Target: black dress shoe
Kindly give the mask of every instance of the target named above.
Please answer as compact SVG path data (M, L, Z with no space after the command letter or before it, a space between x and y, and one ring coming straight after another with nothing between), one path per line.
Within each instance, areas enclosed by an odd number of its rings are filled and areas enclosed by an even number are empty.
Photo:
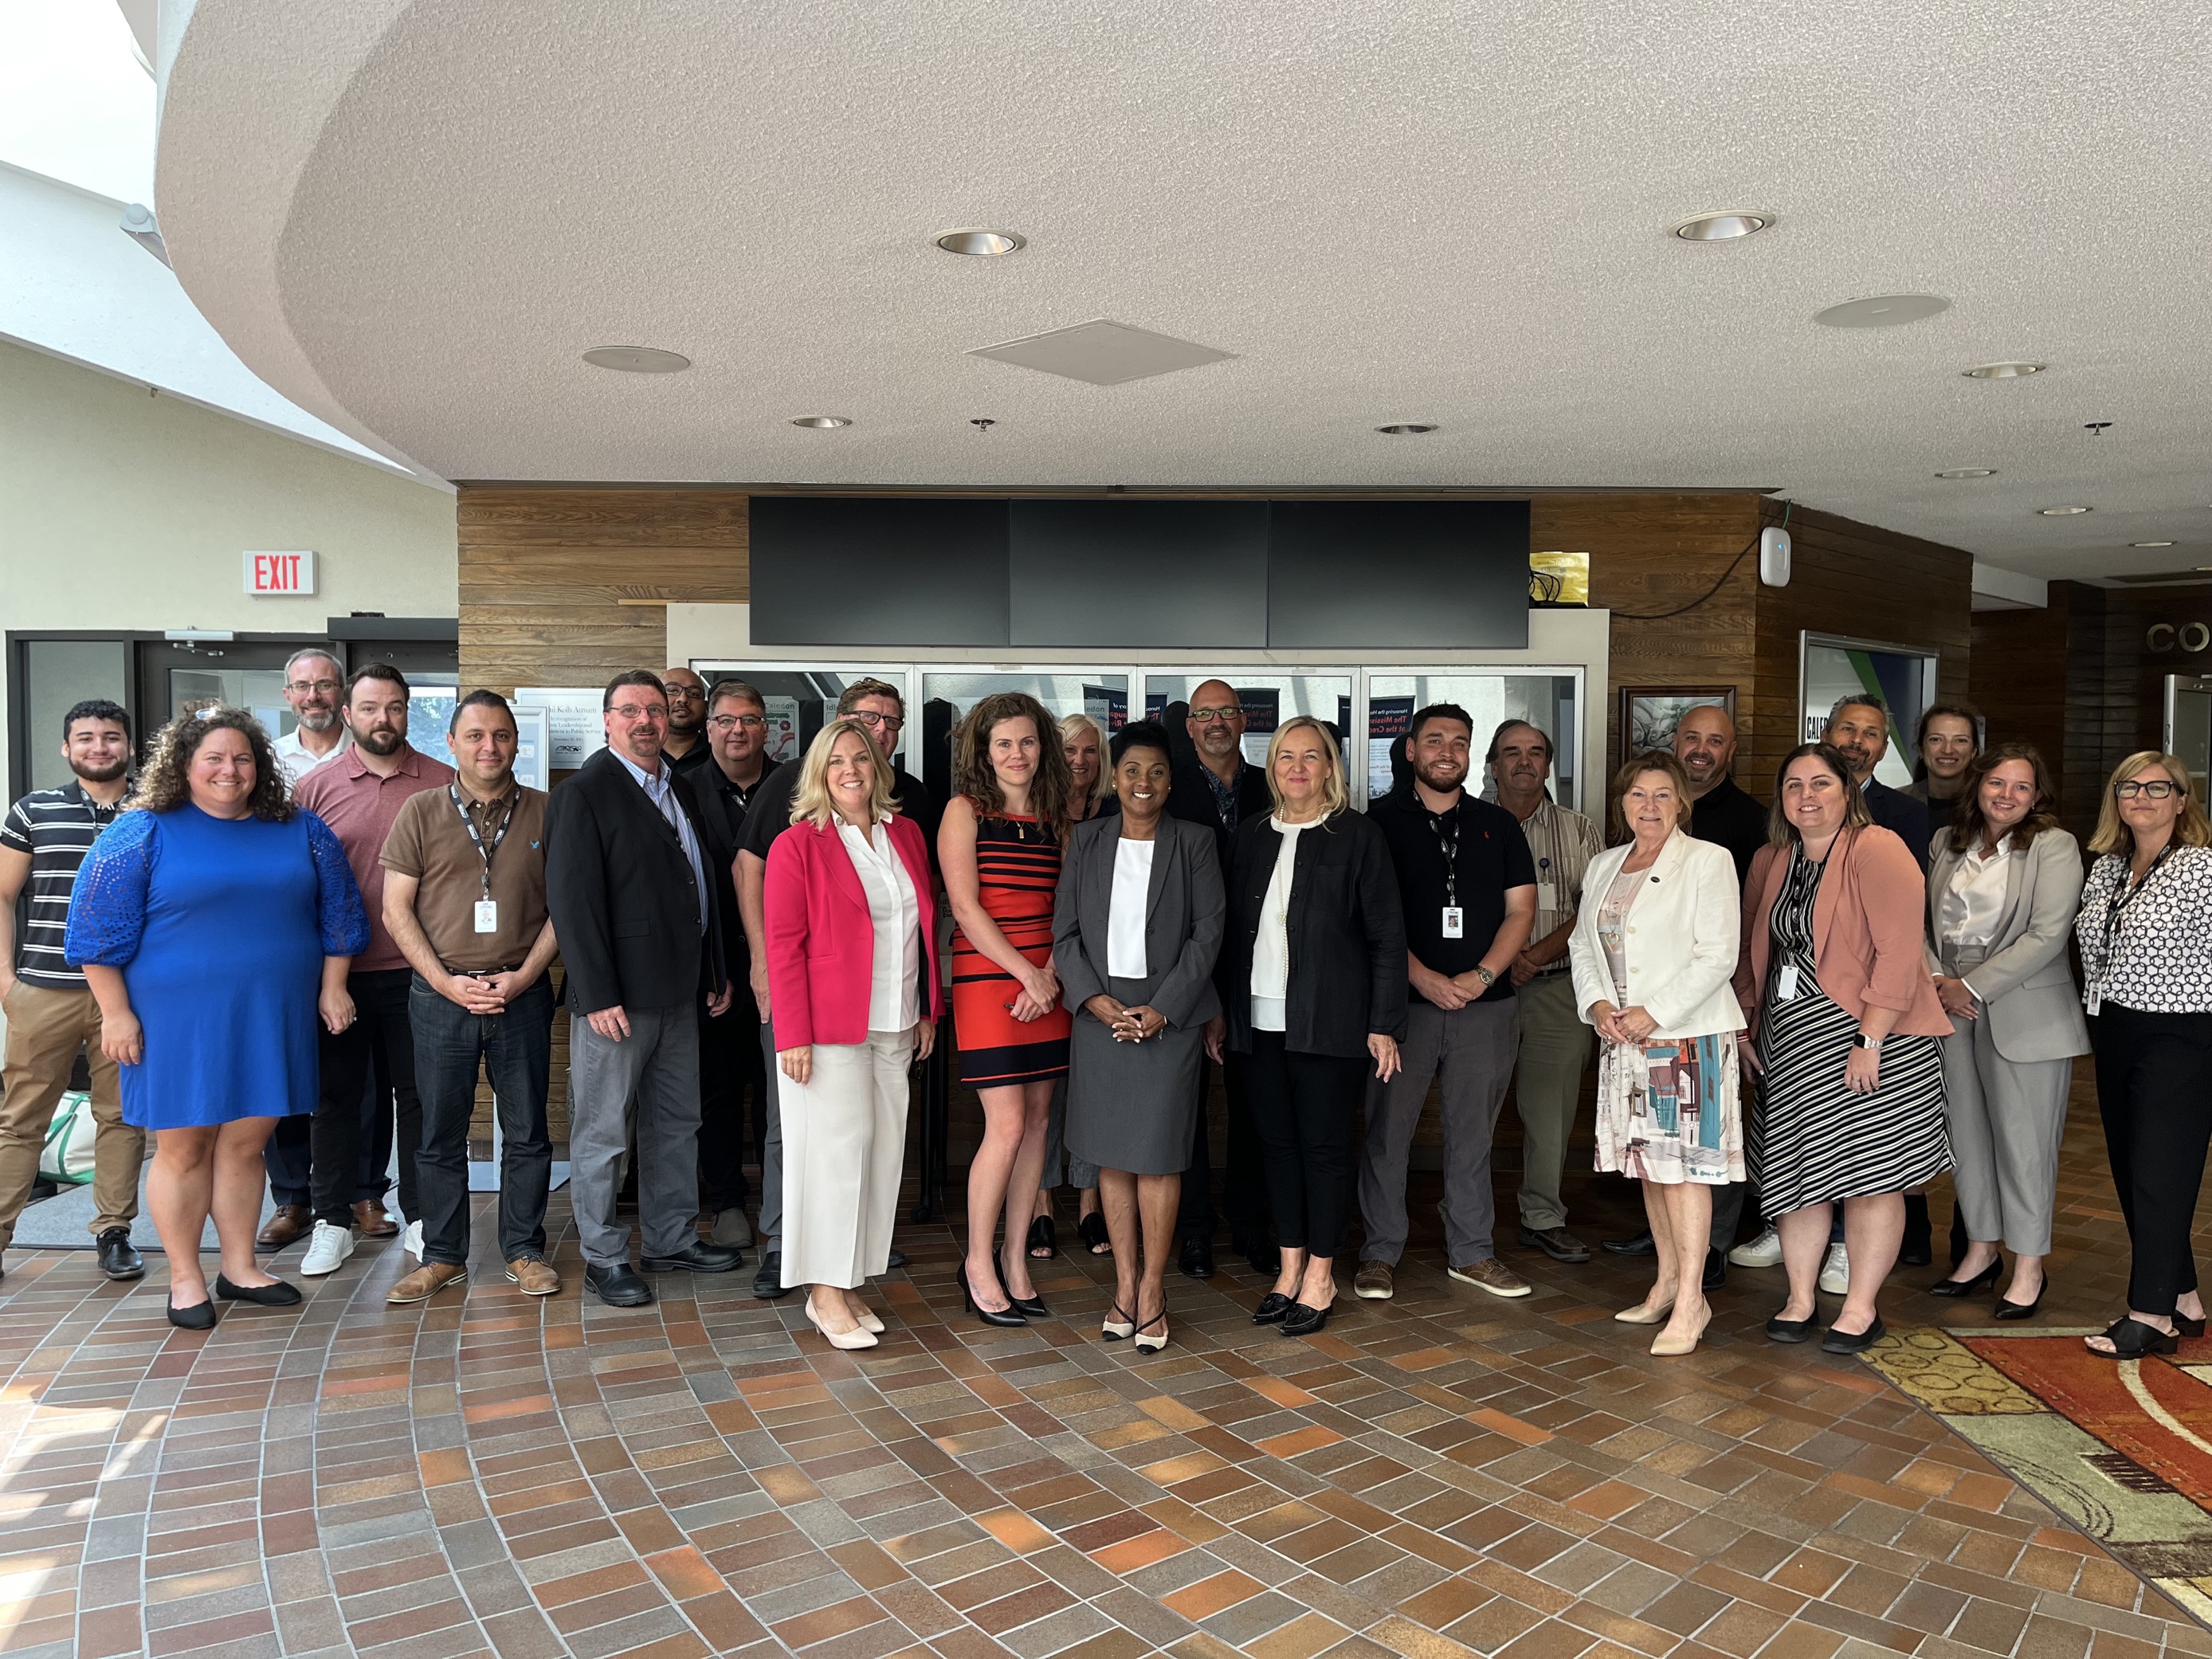
M1209 1279L1214 1274L1215 1267L1210 1240L1194 1237L1183 1242L1179 1256L1179 1270L1184 1276L1200 1280Z
M1280 1273L1280 1255L1279 1246L1261 1241L1253 1243L1243 1252L1249 1265L1255 1273L1270 1277Z
M1727 1279L1728 1261L1725 1253L1720 1249L1709 1248L1704 1266L1701 1281L1703 1291L1709 1292L1724 1288Z
M904 1268L908 1264L908 1257L902 1249L893 1247L888 1252L887 1270Z
M211 1299L182 1309L170 1304L167 1310L168 1321L174 1328L190 1330L207 1330L216 1326L217 1316L215 1304Z
M790 1288L783 1285L781 1280L781 1249L764 1249L752 1286L754 1297L760 1299L773 1300L787 1294Z
M2032 1301L2025 1304L2016 1303L2002 1295L1997 1298L1993 1316L1999 1321L2022 1321L2033 1317L2039 1310L2049 1282L2046 1276ZM2177 1316L2177 1327L2181 1322Z
M1608 1253L1632 1256L1649 1256L1656 1254L1656 1243L1649 1229L1636 1236L1626 1239L1601 1241L1601 1248Z
M100 1267L107 1278L113 1280L131 1280L143 1277L146 1270L143 1256L131 1243L127 1228L114 1228L100 1232L97 1241L97 1251Z
M1841 1354L1857 1353L1871 1346L1886 1335L1886 1327L1878 1315L1867 1329L1862 1333L1846 1334L1831 1328L1824 1336L1821 1345L1823 1352Z
M1255 1326L1281 1323L1294 1304L1291 1298L1279 1292L1269 1291L1260 1302L1250 1317Z
M1294 1301L1285 1314L1280 1326L1281 1333L1287 1337L1304 1337L1318 1334L1325 1328L1332 1306L1318 1308Z
M604 1267L588 1263L585 1270L585 1284L607 1305L614 1307L638 1307L650 1304L654 1300L653 1290L638 1273L626 1264Z
M224 1300L243 1302L270 1307L292 1306L302 1302L302 1293L295 1285L279 1280L264 1286L240 1286L219 1273L213 1286L214 1295Z
M1978 1291L1994 1285L2002 1267L2002 1258L1995 1260L1984 1269L1968 1279L1944 1279L1928 1287L1928 1294L1945 1298L1962 1298L1974 1295Z
M1770 1318L1765 1326L1765 1333L1770 1340L1788 1344L1802 1343L1809 1339L1817 1323L1817 1312L1800 1320L1786 1320L1778 1316Z
M714 1244L703 1239L695 1239L668 1255L645 1255L639 1264L643 1271L655 1273L685 1271L698 1273L720 1273L732 1271L744 1264L743 1249Z

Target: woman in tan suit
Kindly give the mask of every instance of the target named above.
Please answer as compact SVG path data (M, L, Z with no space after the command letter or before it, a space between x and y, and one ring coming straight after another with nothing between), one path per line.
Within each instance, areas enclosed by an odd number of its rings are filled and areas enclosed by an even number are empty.
M1954 1030L1943 1042L1946 1117L1954 1157L1957 1199L1972 1243L1953 1275L1929 1287L1933 1295L1963 1298L1992 1285L2001 1270L1999 1240L2015 1252L2012 1279L1994 1310L1997 1320L2025 1320L2035 1312L2045 1286L2044 1259L2050 1252L2057 1160L2075 1056L2089 1052L2087 1026L2069 965L2067 945L2084 880L2079 844L2057 823L2048 770L2035 748L2015 742L1981 754L1966 772L1952 823L1934 836L1928 890L1928 963Z

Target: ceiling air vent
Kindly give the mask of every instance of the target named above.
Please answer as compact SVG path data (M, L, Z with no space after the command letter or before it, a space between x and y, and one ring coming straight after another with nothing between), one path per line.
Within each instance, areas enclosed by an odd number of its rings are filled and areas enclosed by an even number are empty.
M1233 354L1100 318L1065 328L974 349L968 354L1100 386L1113 386L1231 359Z

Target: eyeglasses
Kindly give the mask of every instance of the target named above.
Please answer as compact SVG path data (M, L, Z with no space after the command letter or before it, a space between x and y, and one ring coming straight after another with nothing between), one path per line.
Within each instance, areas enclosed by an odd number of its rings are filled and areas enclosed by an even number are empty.
M895 732L903 727L903 717L884 714L874 712L856 711L844 717L853 720L872 731L880 730Z
M696 701L704 697L704 690L695 690L679 684L671 683L665 688L667 699L672 702L678 701Z
M302 694L313 693L331 694L339 690L339 682L334 679L324 678L313 680L294 680L287 683L286 689L292 692Z
M609 712L625 721L665 719L665 708L659 705L643 705L633 703L624 703L613 706Z
M2158 780L2146 781L2129 781L2114 784L2112 792L2116 797L2124 799L2133 799L2139 795L2152 800L2163 800L2179 793L2179 787L2170 781Z
M1212 723L1217 720L1228 720L1243 716L1245 712L1239 705L1190 709L1188 718L1203 724Z
M748 730L764 728L766 722L764 716L755 714L736 715L724 714L711 717L708 722L710 726L719 731L726 732L733 726L741 726Z

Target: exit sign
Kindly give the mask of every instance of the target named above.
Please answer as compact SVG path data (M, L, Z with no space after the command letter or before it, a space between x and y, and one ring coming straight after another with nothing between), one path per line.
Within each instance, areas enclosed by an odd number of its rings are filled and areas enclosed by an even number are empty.
M315 555L312 550L289 551L247 551L244 553L244 590L246 594L259 596L311 596L316 592Z

